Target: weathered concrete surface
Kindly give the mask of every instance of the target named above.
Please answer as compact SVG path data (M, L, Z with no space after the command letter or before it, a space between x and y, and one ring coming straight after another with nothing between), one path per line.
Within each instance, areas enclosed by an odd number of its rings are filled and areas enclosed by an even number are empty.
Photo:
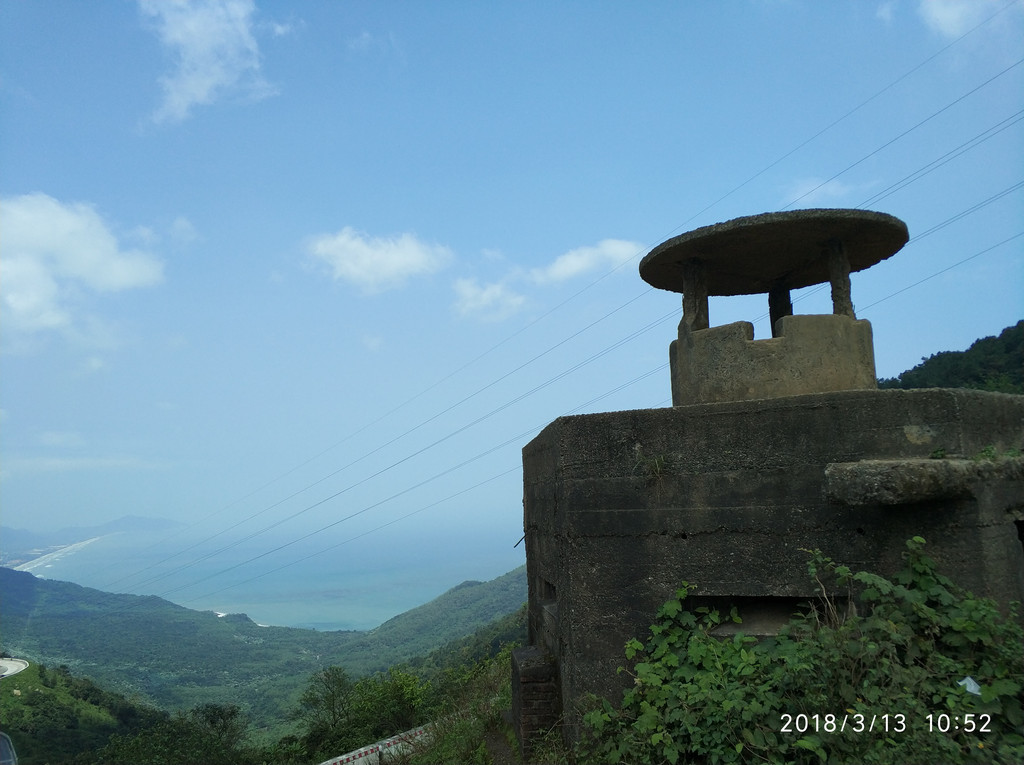
M1024 457L989 460L936 459L866 460L861 462L828 464L825 471L827 498L838 503L855 506L876 505L905 505L929 501L970 496L977 491L982 483L993 484L999 482L1024 482Z
M643 639L658 608L685 579L697 587L694 603L730 601L769 615L783 613L797 600L816 593L806 574L806 548L815 548L853 567L888 573L898 570L906 538L921 534L944 572L969 589L1004 602L1024 598L1024 554L1014 521L1024 521L1024 487L1015 468L1001 468L998 479L981 472L977 481L956 479L957 466L930 488L912 489L911 466L886 490L869 488L873 467L844 467L870 460L925 460L939 448L958 462L992 446L1001 453L1024 444L1024 397L964 390L866 390L565 417L555 421L524 448L524 522L526 534L531 644L541 645L555 658L568 738L576 736L579 700L590 692L617 699L624 681L615 669L624 663L623 645L631 636Z
M776 321L776 337L754 340L752 323L739 322L691 332L685 321L680 323L678 338L670 347L673 405L749 400L845 390L870 390L877 389L871 327L869 322L842 315L786 315Z
M706 294L720 296L767 293L777 284L793 289L830 281L828 258L822 256L832 243L841 242L851 271L857 272L891 256L902 248L909 238L906 223L885 213L854 209L809 209L747 216L696 229L668 240L652 250L640 263L640 276L653 287L684 293L683 266L697 260L705 265Z

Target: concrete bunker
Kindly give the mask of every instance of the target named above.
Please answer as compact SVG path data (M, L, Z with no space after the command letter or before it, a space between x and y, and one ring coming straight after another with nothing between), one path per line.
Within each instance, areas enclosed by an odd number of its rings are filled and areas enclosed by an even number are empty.
M529 644L512 655L515 729L526 754L536 736L558 722L568 742L579 736L580 703L590 692L616 701L625 681L615 670L624 663L623 646L632 637L643 638L658 608L684 579L698 588L688 604L736 605L752 634L772 634L801 601L817 596L807 577L805 548L815 548L850 565L889 574L899 568L905 540L919 533L944 571L972 591L1004 603L1024 599L1024 458L982 463L969 459L989 446L1001 452L1024 445L1024 396L964 390L877 390L869 322L854 318L848 276L896 253L908 239L906 225L891 216L859 210L811 210L748 217L696 230L656 247L641 263L641 275L652 285L683 293L683 321L671 346L673 407L571 416L556 419L523 449L524 521L529 587ZM707 308L708 296L767 292L776 337L755 341L743 323L711 328ZM787 291L827 281L833 286L834 315L794 316ZM948 457L929 459L939 449Z

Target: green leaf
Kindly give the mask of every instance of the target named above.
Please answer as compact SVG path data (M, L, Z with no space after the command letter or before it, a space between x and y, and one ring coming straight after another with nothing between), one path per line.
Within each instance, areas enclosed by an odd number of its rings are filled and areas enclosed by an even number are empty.
M981 699L983 703L987 703L1001 696L1015 696L1021 691L1021 685L1007 678L998 679L989 685L981 685Z
M796 746L814 753L818 756L819 760L823 762L827 762L827 755L822 746L822 742L820 738L816 736L807 736L799 739L795 743Z
M683 608L681 601L677 599L675 600L671 600L665 603L662 607L660 615L672 618L676 616Z

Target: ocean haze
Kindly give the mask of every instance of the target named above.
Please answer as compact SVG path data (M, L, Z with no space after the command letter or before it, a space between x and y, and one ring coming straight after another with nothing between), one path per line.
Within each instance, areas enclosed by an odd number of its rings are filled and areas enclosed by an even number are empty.
M215 539L197 538L181 528L168 535L173 526L136 527L120 532L117 525L77 529L75 535L57 535L63 548L15 567L47 579L67 581L105 591L143 595L156 595L189 608L227 613L244 613L259 624L329 630L371 630L392 617L428 601L465 580L490 580L524 564L523 546L514 547L514 540L488 549L470 535L447 529L442 540L393 538L381 534L320 554L324 544L315 537L291 545L279 554L268 553L276 544L265 535L244 541L224 534ZM4 529L3 536L42 541L56 537ZM451 554L438 564L436 547L440 542L451 548ZM4 544L5 565L12 565L12 545Z

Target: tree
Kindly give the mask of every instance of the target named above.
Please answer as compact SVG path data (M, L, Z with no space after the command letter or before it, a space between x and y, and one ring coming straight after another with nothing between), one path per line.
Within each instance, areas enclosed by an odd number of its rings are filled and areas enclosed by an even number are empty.
M998 337L988 337L979 339L963 352L940 352L922 360L921 364L895 378L879 380L879 388L900 388L904 389L940 387L953 388L961 387L1009 393L1024 393L1024 319L1015 325L1004 329Z
M332 666L315 673L311 678L292 718L302 722L304 730L302 740L310 756L333 756L350 751L411 728L421 721L429 684L402 668L392 668L386 672L363 678L354 683L342 667Z
M98 762L113 765L122 763L136 765L180 765L184 763L203 763L207 765L232 765L250 758L244 744L248 723L238 706L205 704L170 717L136 735L128 736L114 735L106 747L98 753Z
M300 699L298 709L293 713L292 718L301 722L304 729L303 741L311 754L318 753L330 745L340 745L339 734L348 722L354 684L345 669L339 666L330 666L315 673L310 677L307 687Z
M408 730L419 722L429 684L401 668L393 667L388 672L361 679L355 686L352 699L351 724L371 741Z

